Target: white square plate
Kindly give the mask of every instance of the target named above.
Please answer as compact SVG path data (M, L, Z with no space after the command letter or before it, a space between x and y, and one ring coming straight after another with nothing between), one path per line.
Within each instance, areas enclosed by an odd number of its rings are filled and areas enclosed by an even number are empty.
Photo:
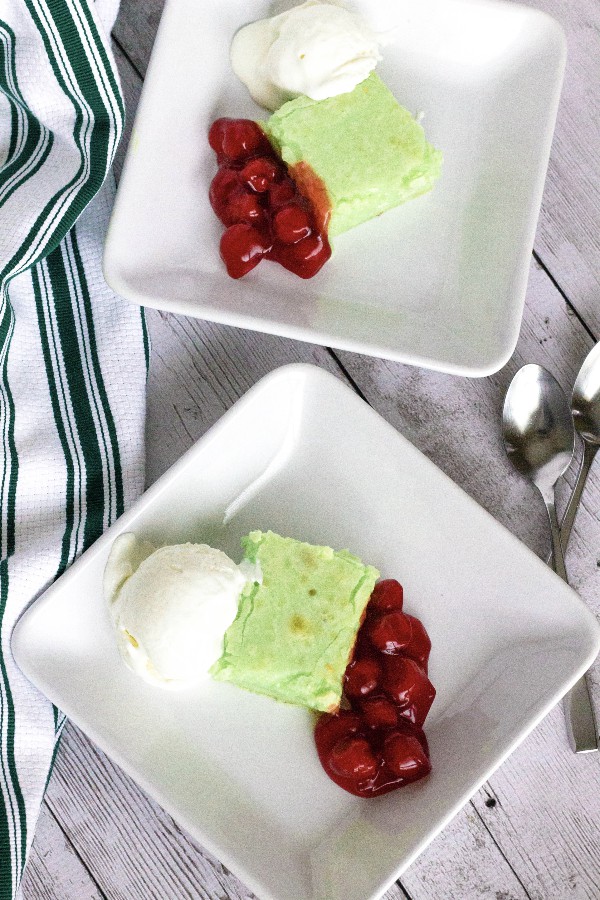
M216 854L261 897L288 900L367 900L383 892L591 663L599 649L599 626L574 592L346 386L317 367L299 365L282 368L260 382L77 561L19 621L13 637L14 656L28 677L200 842ZM421 617L432 638L430 676L438 692L426 725L434 773L420 783L371 801L346 794L326 777L316 756L311 713L213 681L177 693L153 688L133 675L120 660L102 594L102 574L111 543L120 532L132 530L157 544L204 540L240 559L240 537L256 527L352 551L404 585L407 611Z
M208 125L218 116L265 118L231 71L228 45L239 26L270 13L268 0L168 0L154 49L106 243L104 270L108 283L124 296L147 306L465 375L483 376L500 369L511 355L518 337L533 243L564 68L565 42L558 23L539 11L495 0L357 0L354 6L380 30L396 29L395 42L386 48L378 70L401 104L422 115L427 137L445 156L442 177L432 192L336 238L333 258L314 279L305 282L274 263L263 263L238 283L227 276L218 251L222 228L208 203L208 188L217 164L207 142Z

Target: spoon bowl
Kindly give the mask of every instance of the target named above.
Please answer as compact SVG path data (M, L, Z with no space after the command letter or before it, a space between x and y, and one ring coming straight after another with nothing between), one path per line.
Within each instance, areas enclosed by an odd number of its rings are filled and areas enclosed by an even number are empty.
M550 523L552 542L552 561L555 571L567 582L567 575L555 505L555 485L572 460L575 442L575 429L569 401L554 377L540 366L531 364L523 367L515 375L506 394L503 412L503 436L507 454L516 470L535 484L544 499ZM593 709L585 676L579 680L566 699L565 710L568 737L572 748L577 753L592 752L599 749ZM596 363L593 368L594 378L585 380L586 389L581 389L581 396L586 397L585 422L591 421L590 384L600 383L600 368L596 383Z
M530 364L521 368L514 377L506 394L503 412L503 436L507 454L515 469L534 483L546 501L553 500L553 493L556 482L570 464L574 451L575 433L571 411L567 397L554 377L539 365Z
M583 363L574 385L571 404L574 425L583 442L583 453L575 485L561 523L561 537L563 549L566 550L583 491L592 463L600 447L600 342L589 353Z
M597 343L585 359L575 382L572 395L572 411L575 427L584 441L588 442L597 448L600 447L600 343Z

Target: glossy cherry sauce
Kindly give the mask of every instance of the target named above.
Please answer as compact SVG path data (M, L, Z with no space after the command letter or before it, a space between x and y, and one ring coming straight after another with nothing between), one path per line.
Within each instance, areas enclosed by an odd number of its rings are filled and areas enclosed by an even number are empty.
M431 771L428 744L422 727L435 697L435 690L427 675L431 642L420 620L403 612L403 588L397 581L389 579L377 583L367 606L365 618L359 630L353 658L346 670L344 681L344 696L348 707L335 715L324 714L318 720L315 731L317 751L325 771L340 787L360 797L374 797L421 779Z
M312 278L332 254L327 238L327 225L329 214L326 192L319 179L305 166L299 167L298 180L294 179L283 162L276 154L263 131L253 120L221 118L212 123L209 133L209 142L216 154L219 168L211 183L209 197L213 209L226 228L220 243L221 256L231 277L240 278L249 272L263 259L272 259L302 278Z

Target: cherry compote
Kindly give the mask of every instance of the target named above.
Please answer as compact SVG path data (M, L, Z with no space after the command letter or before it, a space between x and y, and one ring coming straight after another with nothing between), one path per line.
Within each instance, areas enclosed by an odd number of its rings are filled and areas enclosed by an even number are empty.
M331 256L326 230L328 215L314 209L308 198L301 192L283 162L276 154L266 136L256 122L244 119L219 118L213 123L209 132L209 143L216 154L219 168L211 183L209 197L213 210L227 229L221 238L220 251L229 275L234 278L239 278L250 272L263 258L275 260L291 272L305 279L313 277Z
M323 714L316 724L315 739L319 758L326 772L340 787L360 797L375 797L423 778L431 771L428 744L422 727L435 697L435 690L428 677L427 671L431 642L420 620L403 612L403 589L398 582L390 579L377 583L367 606L365 617L358 634L353 657L346 670L344 681L345 708L336 715Z

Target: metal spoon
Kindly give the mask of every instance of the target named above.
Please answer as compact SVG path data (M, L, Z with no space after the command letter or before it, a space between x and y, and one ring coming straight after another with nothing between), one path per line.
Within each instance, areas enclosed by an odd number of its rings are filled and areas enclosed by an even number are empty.
M569 466L574 452L575 432L568 399L553 376L540 366L530 364L523 367L516 373L507 391L503 411L503 436L507 455L517 471L532 481L541 493L547 509L551 529L553 566L558 575L568 581L555 506L555 484ZM572 748L577 752L587 752L598 749L593 710L584 676L573 688L566 703L567 730Z
M584 450L576 482L561 523L561 541L564 551L566 551L580 500L591 465L597 452L600 448L600 342L589 353L583 363L578 375L573 389L571 407L575 428L584 442Z
M518 472L533 481L543 497L549 516L552 539L553 564L558 574L566 581L567 577L556 512L554 490L557 480L569 466L574 450L575 433L569 403L560 386L551 374L539 366L530 364L523 367L516 373L508 389L505 399L503 413L503 435L507 455Z

